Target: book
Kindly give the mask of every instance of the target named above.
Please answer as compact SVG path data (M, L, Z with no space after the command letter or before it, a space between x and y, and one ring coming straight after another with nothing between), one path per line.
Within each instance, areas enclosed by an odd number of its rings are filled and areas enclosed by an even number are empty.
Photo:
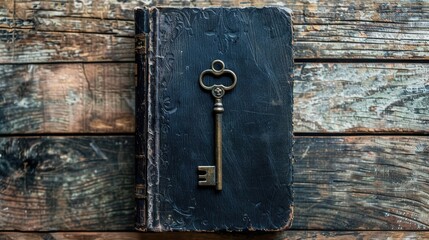
M274 231L290 228L293 216L292 164L293 126L292 121L293 87L292 74L293 68L291 11L281 7L245 8L185 8L154 7L135 10L136 30L136 63L137 69L136 92L136 229L144 231Z

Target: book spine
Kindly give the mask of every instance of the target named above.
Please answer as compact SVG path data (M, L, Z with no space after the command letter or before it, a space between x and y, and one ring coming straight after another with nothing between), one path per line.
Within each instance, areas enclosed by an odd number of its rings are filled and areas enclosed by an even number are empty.
M136 230L143 231L147 231L147 156L148 146L147 142L148 124L148 77L149 73L147 53L148 51L149 19L149 10L145 8L146 9L136 9L135 14L135 29L136 33L135 38L135 56L137 77L135 83L136 103L136 125L135 148L135 167L136 171L135 186L136 210Z
M147 198L146 225L148 231L163 231L160 222L159 207L160 201L159 184L160 174L159 170L160 146L160 123L159 125L160 116L158 88L159 88L158 69L158 27L159 23L158 21L159 9L155 7L149 8L148 17L148 28L150 29L147 40L147 67L148 71L147 78L147 131L147 136L146 173L147 185L146 183Z

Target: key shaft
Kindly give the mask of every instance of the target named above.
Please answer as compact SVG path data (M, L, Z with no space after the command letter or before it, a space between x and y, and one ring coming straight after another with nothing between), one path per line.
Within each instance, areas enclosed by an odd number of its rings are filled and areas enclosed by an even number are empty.
M213 112L214 110L215 118L215 148L216 178L216 190L222 190L222 115L224 111L223 105L222 102L222 98L215 98L215 102Z

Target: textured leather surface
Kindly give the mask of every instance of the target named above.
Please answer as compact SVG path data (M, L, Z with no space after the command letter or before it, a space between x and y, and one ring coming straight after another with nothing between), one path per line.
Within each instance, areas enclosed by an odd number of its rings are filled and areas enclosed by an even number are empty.
M146 112L138 111L137 122L139 136L148 132L147 138L137 142L147 164L137 163L139 171L147 171L139 177L147 176L147 229L155 231L182 230L190 231L235 230L275 230L288 228L292 218L292 104L292 35L290 14L286 8L209 8L205 9L191 8L155 8L137 11L137 29L147 29L141 26L149 26L147 48L148 67L140 64L139 75L147 74L147 84L139 83L137 108L144 106ZM235 72L238 79L236 87L223 97L224 110L223 119L223 191L216 191L214 187L199 187L197 166L214 164L214 133L213 98L209 92L202 89L197 81L202 71L210 68L212 60L221 59L227 68ZM206 83L227 83L231 81L228 77L219 78L207 77ZM139 17L139 14L146 14L150 17ZM144 81L145 77L139 77L139 81ZM138 183L146 183L137 178Z

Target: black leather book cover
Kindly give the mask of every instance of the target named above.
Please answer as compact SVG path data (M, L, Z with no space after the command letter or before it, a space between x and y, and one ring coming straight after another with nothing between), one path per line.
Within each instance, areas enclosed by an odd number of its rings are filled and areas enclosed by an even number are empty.
M137 64L136 141L136 173L137 229L153 231L270 231L286 229L290 227L293 216L292 171L292 87L292 26L290 10L276 7L252 8L158 8L136 9L136 60Z

